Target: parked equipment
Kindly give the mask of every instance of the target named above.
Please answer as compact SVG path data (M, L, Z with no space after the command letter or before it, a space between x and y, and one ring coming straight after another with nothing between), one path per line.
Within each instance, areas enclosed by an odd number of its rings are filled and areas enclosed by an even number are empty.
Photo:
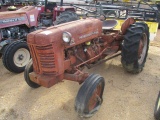
M93 115L100 107L102 103L103 99L102 97L105 84L104 78L97 74L93 74L89 75L88 73L82 71L83 67L91 68L115 57L121 54L121 62L125 70L129 72L134 74L139 73L142 71L145 64L148 52L149 40L149 29L147 25L143 22L135 22L134 18L129 18L122 24L121 31L117 30L112 30L117 23L115 20L100 21L99 19L90 18L84 19L70 22L56 26L50 27L46 29L43 29L30 33L27 38L27 42L31 53L32 59L26 66L24 73L24 77L26 82L30 87L35 88L42 86L49 88L64 79L78 82L79 84L83 83L77 95L75 102L75 109L81 117L89 117Z
M29 61L30 60L30 56L29 49L26 43L26 38L27 34L43 27L48 27L52 25L59 24L75 20L79 19L78 18L73 7L67 6L57 6L56 3L47 3L47 1L45 6L26 6L19 9L15 11L0 12L0 53L2 57L3 63L4 65L9 71L17 73L24 71L24 69L26 65Z
M106 17L106 19L116 19L118 22L117 26L113 29L118 30L122 29L121 28L121 26L125 19L129 18L130 17L134 18L137 21L143 21L148 24L150 32L150 39L153 40L156 35L158 27L160 23L160 5L158 4L151 4L147 2L141 1L133 1L133 0L129 2L116 1L112 0L113 1L103 2L98 2L97 4L79 5L72 5L79 10L83 17L86 15L88 17L96 17L102 15Z

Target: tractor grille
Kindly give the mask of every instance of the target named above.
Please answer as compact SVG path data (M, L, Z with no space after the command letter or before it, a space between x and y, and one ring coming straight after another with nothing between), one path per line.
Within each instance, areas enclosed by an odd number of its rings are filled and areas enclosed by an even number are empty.
M56 75L56 71L55 58L55 54L54 54L52 45L41 46L29 45L30 48L33 61L34 70L36 73L48 75Z

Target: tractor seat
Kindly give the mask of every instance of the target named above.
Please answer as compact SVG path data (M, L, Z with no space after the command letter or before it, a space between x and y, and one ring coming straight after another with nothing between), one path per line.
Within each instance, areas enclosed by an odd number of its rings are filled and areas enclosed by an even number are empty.
M118 23L117 20L106 20L104 21L103 22L102 29L105 30L110 30L114 28L117 24Z

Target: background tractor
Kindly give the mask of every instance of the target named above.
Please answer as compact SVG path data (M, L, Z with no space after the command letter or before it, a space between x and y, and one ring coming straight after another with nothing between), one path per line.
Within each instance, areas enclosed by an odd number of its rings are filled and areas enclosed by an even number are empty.
M62 6L63 4L63 0L61 0L61 6L57 6L56 3L52 3L45 1L45 6L26 6L19 9L15 11L12 11L0 12L0 54L2 57L3 63L6 68L7 69L12 72L18 73L24 71L24 69L26 65L29 61L30 60L30 56L29 49L26 43L26 38L27 34L43 27L48 27L52 25L59 24L75 20L79 19L77 18L79 17L75 14L75 10L73 7L69 6Z
M101 1L98 1L97 4L78 5L72 5L75 7L79 10L82 15L83 16L92 17L96 17L102 15L106 17L106 19L115 19L118 21L117 26L113 29L118 30L122 29L121 28L121 26L125 20L126 19L131 17L135 19L137 21L144 21L149 26L150 34L150 40L154 40L154 39L156 35L157 31L160 21L160 8L159 4L154 4L151 2L140 1L128 0L105 0Z
M149 29L147 25L143 22L137 22L132 18L128 18L122 25L121 30L112 30L117 23L115 20L110 20L102 21L98 19L92 18L83 19L66 23L56 26L50 27L46 29L42 29L31 33L27 36L27 41L30 51L32 59L30 61L26 66L24 73L24 77L26 82L30 87L35 88L42 86L49 88L64 79L78 82L79 84L83 83L78 92L75 102L75 109L81 117L89 117L93 115L100 107L104 99L102 98L105 84L105 81L103 77L97 74L90 74L82 71L84 67L91 68L115 57L121 54L121 62L124 69L129 72L134 74L139 73L142 71L145 64L148 52L149 42Z

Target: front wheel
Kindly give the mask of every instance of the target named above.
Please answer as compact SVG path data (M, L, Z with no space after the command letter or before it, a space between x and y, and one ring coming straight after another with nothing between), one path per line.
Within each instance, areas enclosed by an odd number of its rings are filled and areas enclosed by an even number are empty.
M31 81L29 75L29 73L33 72L33 63L32 58L27 65L26 65L24 73L24 78L26 82L29 86L33 88L37 88L41 86L39 85L38 84Z
M156 120L160 120L160 92L159 92L156 102L154 112L154 116Z
M102 97L104 89L105 83L104 78L99 75L95 74L90 75L86 80L85 80L83 84L80 88L76 97L75 104L75 109L81 117L90 117L99 109L101 105L103 100Z
M125 34L123 43L122 44L122 55L121 62L125 70L132 73L138 73L142 71L145 64L148 52L149 44L149 30L148 25L142 22L137 22L137 23L130 25L130 26L127 30L126 34Z
M3 53L2 60L5 67L7 69L12 72L17 73L23 72L25 68L25 67L29 61L30 59L30 54L28 46L26 42L24 41L18 41L20 40L16 41L12 43L7 46Z

